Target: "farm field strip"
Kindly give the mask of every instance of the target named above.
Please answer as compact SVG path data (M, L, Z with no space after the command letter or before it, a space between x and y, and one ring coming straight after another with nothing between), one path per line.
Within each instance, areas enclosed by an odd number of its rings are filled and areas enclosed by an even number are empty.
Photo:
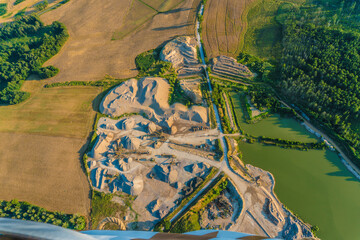
M159 12L165 12L170 10L176 6L177 5L184 1L185 0L139 0L147 4L158 11Z
M95 96L100 92L100 88L88 87L69 87L65 88L43 88L31 98L27 101L21 104L12 106L0 106L0 132L36 133L40 134L80 138L84 138L88 135L89 123L91 126L91 120L94 113L91 110L91 103Z
M92 107L94 98L101 92L99 87L67 87L43 88L43 82L35 80L27 80L24 84L22 89L31 92L31 97L26 101L17 105L5 106L0 106L0 147L1 157L0 180L3 184L0 190L0 199L7 200L16 199L44 207L52 211L59 211L88 216L90 207L89 193L90 189L86 176L82 170L80 158L84 144L92 126L95 112Z
M206 5L204 15L203 32L204 37L203 39L209 58L215 57L219 55L227 55L235 57L241 51L244 39L243 40L246 30L248 9L254 0L239 1L233 0L209 0Z
M124 21L122 25L119 29L120 30L115 31L112 38L114 40L119 40L123 38L135 30L140 26L147 22L150 19L155 16L158 12L154 9L149 6L151 5L146 4L139 0L133 0L131 4L131 6L127 14L124 18Z

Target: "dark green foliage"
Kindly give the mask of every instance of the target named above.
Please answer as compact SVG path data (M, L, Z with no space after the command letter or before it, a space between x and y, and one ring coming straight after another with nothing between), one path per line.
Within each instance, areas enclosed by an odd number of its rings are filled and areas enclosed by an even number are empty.
M152 50L142 53L135 58L135 63L137 67L140 72L144 72L148 70L155 62L156 60L154 55L157 54L153 51L155 50Z
M47 0L43 0L45 1L39 3L35 5L35 9L38 11L41 11L45 9L48 5L48 1Z
M259 58L255 56L253 56L247 53L241 52L243 53L240 53L237 59L239 63L243 64L249 67L251 71L255 72L258 74L257 79L263 81L270 80L273 76L275 71L275 67L270 63Z
M150 76L157 77L161 77L167 79L170 85L170 89L169 102L170 105L176 102L182 103L187 106L191 106L193 104L190 98L185 94L180 85L180 83L177 77L177 74L171 63L169 62L159 60L158 50L152 50L142 53L136 57L135 62L137 67L139 71L138 77Z
M0 102L7 104L16 104L28 98L30 94L20 91L21 86L24 80L32 73L37 73L43 78L53 76L59 71L53 67L40 68L42 64L58 52L69 36L64 25L58 22L55 22L48 26L44 26L42 22L35 16L25 16L13 22L4 24L0 28Z
M226 104L225 100L223 96L224 92L223 91L223 87L214 81L212 83L212 98L215 105L217 105L222 127L226 134L227 133L231 133L234 131L231 127L231 126L230 122L226 113Z
M358 33L318 26L293 19L292 21L288 21L284 28L284 47L281 68L281 80L278 85L283 94L313 118L321 122L326 128L331 129L336 134L338 139L342 138L351 146L355 149L355 156L360 149L360 135L352 129L351 124L356 119L360 119L360 36ZM358 159L358 165L360 166L359 156Z
M221 159L221 158L223 155L223 149L221 145L221 143L219 139L215 139L215 147L214 145L215 149L214 152L216 153L216 157L217 159Z
M25 16L25 12L27 8L26 6L25 8L24 8L15 14L14 17L15 20L19 19L24 16Z
M277 146L285 148L297 149L301 150L316 149L325 149L326 147L325 143L323 142L315 142L305 143L297 141L285 140L277 138L273 138L261 136L259 138L258 136L258 141L265 144Z
M59 71L59 69L53 66L48 66L46 67L42 67L38 69L34 70L34 74L35 73L42 79L44 79L52 77L56 75Z
M194 231L202 229L199 223L199 213L197 212L188 211L190 212L188 213L177 222L171 230L172 233L181 233Z
M6 15L7 9L7 4L5 3L0 3L0 16L4 15L5 13Z
M253 105L261 111L265 108L266 108L273 111L273 112L277 112L277 110L280 106L280 105L279 101L275 98L268 88L264 86L260 85L253 85L248 88L248 94L250 97L251 102L255 104Z
M16 0L14 3L14 5L21 4L19 3L26 1L24 0Z
M312 226L311 229L312 233L316 236L316 233L321 229L316 225Z
M85 217L71 214L63 214L65 213L47 211L46 209L36 206L26 202L20 202L16 200L10 201L0 201L0 217L28 220L39 222L47 223L63 227L77 230L81 230L85 229L86 224Z
M106 89L119 84L129 79L116 79L109 77L104 78L106 79L95 81L75 81L59 82L48 84L47 84L43 87L48 88L65 86L85 86L102 87Z

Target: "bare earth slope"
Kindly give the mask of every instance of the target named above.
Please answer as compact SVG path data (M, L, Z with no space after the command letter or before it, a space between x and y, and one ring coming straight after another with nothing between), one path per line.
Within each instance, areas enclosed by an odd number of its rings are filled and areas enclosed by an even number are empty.
M44 14L40 17L44 22L48 24L55 20L57 20L65 24L70 34L69 39L59 54L47 62L46 65L53 65L59 68L60 72L53 81L89 80L97 80L108 74L119 78L134 77L137 73L134 59L140 53L156 47L177 35L189 34L193 34L196 6L197 0L186 0L179 5L174 9L166 13L157 14L157 12L145 6L141 6L141 12L139 8L132 8L132 3L139 4L138 0L109 0L105 1L89 0L72 1L57 9ZM135 29L128 29L130 33L117 40L111 40L125 24L134 25ZM129 15L139 15L140 24L134 24L138 19L130 18ZM143 19L143 13L151 17L143 24L140 23Z

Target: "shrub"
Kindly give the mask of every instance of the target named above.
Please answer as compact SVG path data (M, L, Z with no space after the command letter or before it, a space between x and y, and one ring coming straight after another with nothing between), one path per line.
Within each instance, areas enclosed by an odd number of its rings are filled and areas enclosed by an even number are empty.
M59 71L59 69L53 66L48 66L46 67L42 67L35 70L34 73L35 73L42 79L50 78L56 75Z

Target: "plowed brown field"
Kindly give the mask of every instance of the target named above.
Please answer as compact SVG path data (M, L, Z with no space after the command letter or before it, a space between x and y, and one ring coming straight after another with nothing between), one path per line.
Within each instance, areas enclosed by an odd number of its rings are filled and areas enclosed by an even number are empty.
M247 12L251 3L256 0L208 0L205 7L204 18L202 25L202 37L208 57L211 58L221 55L226 55L236 57L242 49L247 25L246 20L247 16Z

